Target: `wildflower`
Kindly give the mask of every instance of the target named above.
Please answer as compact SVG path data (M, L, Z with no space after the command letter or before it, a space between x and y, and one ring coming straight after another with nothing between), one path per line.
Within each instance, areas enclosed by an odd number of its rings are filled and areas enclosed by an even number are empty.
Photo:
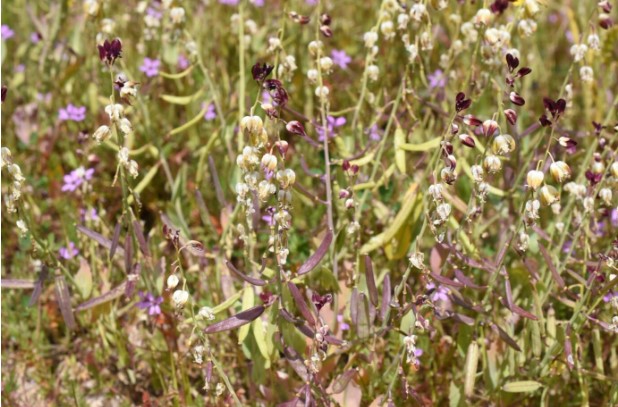
M153 59L146 57L145 56L143 63L140 67L140 71L144 73L148 77L153 77L158 75L161 62L157 59Z
M374 141L378 141L382 138L381 137L377 124L373 124L367 131L368 135L369 135L369 139Z
M110 104L112 105L107 105L105 108L105 112L107 113L111 121L116 121L120 120L121 116L122 116L124 111L124 107L120 104Z
M176 290L173 294L172 296L172 300L176 308L181 308L185 305L189 298L189 294L187 291L181 290Z
M535 191L539 188L543 182L544 178L544 173L541 171L536 170L532 170L528 172L527 177L527 185Z
M343 69L347 69L348 65L351 61L351 59L346 53L344 50L332 50L331 52L331 56L333 63Z
M212 308L205 306L206 307L201 307L198 313L199 316L204 319L207 320L211 321L215 319L215 316L213 311Z
M11 38L14 36L14 32L8 25L4 24L1 27L1 36L2 40L6 40Z
M540 202L537 200L528 200L525 204L524 217L524 221L526 225L530 226L534 225L536 219L539 219L539 215L538 212L540 208Z
M518 106L521 106L525 104L525 99L522 97L516 92L512 91L509 95L509 98L512 103Z
M492 143L492 150L495 154L499 155L503 155L508 154L515 149L515 141L513 137L507 134L499 135L495 137Z
M178 25L182 24L185 20L185 12L184 8L180 7L175 7L170 10L170 19L172 23Z
M422 21L423 18L426 14L427 13L425 4L419 3L415 3L410 7L410 11L409 14L412 19L418 22Z
M67 247L61 247L59 250L59 254L62 259L68 260L73 258L79 254L79 250L75 247L75 244L71 241L70 241Z
M240 126L241 130L245 136L249 137L253 137L261 133L263 129L263 123L262 119L258 116L246 116L241 119Z
M588 83L589 83L593 82L594 78L594 73L592 68L588 66L582 66L580 69L580 76L583 82Z
M491 11L488 9L482 8L477 11L477 12L473 19L476 26L477 25L483 25L487 26L491 21L493 16L492 15Z
M573 57L574 57L574 61L577 62L581 61L584 57L588 49L588 47L584 44L576 44L572 46L571 45L570 52Z
M207 121L211 121L215 119L217 115L216 112L215 105L214 103L210 103L204 115L204 119ZM204 106L203 104L202 107Z
M94 168L87 169L87 171L84 167L80 167L63 176L64 184L61 189L61 191L65 192L67 191L72 192L76 190L84 183L92 179L94 172Z
M315 95L321 99L325 99L328 97L329 93L330 92L328 87L324 86L318 86L315 91Z
M109 40L105 40L103 44L99 45L98 46L100 60L107 63L109 65L113 65L117 58L121 58L122 50L122 43L118 37L110 42Z
M486 171L490 173L495 173L499 172L502 168L502 164L498 156L492 155L487 155L483 161L483 166Z
M188 59L184 54L180 54L178 57L177 64L179 70L183 71L187 69L190 65L190 61Z
M444 88L446 84L446 77L441 69L437 69L426 78L429 80L429 89L442 88Z
M143 310L147 310L149 316L153 316L161 314L161 310L160 305L163 301L163 298L160 296L155 296L151 293L147 293L140 291L138 294L141 300L141 301L136 304L137 307Z
M343 331L349 330L350 328L349 324L346 323L342 314L338 314L337 317L337 322L340 330Z
M78 107L70 103L69 103L66 108L61 108L58 113L58 119L61 121L71 121L80 122L85 119L86 107L82 106Z
M125 81L121 83L120 92L120 96L121 98L129 100L129 101L133 98L137 96L137 87L138 83L131 81Z
M272 71L274 67L265 63L261 64L257 63L253 65L252 69L252 73L253 79L257 81L258 82L262 82L269 76Z
M379 68L377 65L373 64L368 66L366 70L368 78L373 82L374 82L378 79L379 73Z
M19 232L20 236L24 236L28 233L28 229L26 224L22 219L18 219L16 222L16 226Z
M171 274L167 279L166 284L167 282L167 289L173 289L177 286L179 282L179 278L174 274Z
M293 185L295 181L295 173L292 169L286 168L288 169L278 171L276 177L277 181L279 181L281 188L286 189Z
M345 125L347 121L345 117L339 117L327 116L327 122L326 133L322 126L316 126L316 131L319 135L318 140L323 142L325 136L327 132L329 138L335 137L336 133L335 128L341 127Z
M323 48L323 42L319 40L313 40L315 41L311 41L308 45L308 48L312 56L317 56Z
M599 191L598 195L599 197L603 202L606 206L611 206L612 202L612 195L613 197L612 190L609 188L603 188Z
M451 211L451 205L447 203L443 203L443 204L438 205L436 209L436 212L439 218L436 222L439 222L436 224L440 224L443 223L447 220L450 215Z
M545 185L539 189L539 196L541 203L547 206L557 203L560 199L559 193L555 187L549 185Z
M331 70L333 65L333 60L329 57L323 57L321 58L320 58L318 62L319 62L320 69L328 74Z
M371 48L374 46L378 39L378 33L374 31L369 31L364 34L363 37L364 44L366 48Z
M514 110L510 109L505 109L504 111L505 117L506 115L507 120L511 125L515 125L517 120L518 115L517 114Z
M569 166L565 162L561 161L555 161L550 166L550 172L554 180L559 183L563 182L571 177L571 170Z

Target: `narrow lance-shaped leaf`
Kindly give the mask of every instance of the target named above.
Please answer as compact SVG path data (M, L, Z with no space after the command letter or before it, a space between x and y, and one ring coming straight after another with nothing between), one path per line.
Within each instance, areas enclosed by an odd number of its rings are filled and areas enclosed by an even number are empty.
M106 238L100 234L80 225L77 225L77 230L89 237L98 243L102 246L110 250L112 246L112 241ZM120 255L124 256L124 250L120 249L116 249Z
M539 250L548 266L555 282L562 290L566 287L565 282L559 274L552 260L550 255L545 247L539 242L538 244Z
M431 272L430 271L430 276L435 280L441 284L458 288L460 288L464 287L464 284L460 282L455 281L441 275Z
M65 279L63 275L60 274L55 276L55 289L56 299L65 323L70 331L76 328L76 324L71 306L71 302L70 293Z
M390 278L389 274L386 274L383 281L382 286L382 297L380 315L380 319L383 320L385 319L388 311L391 300L391 289Z
M115 227L111 243L110 252L109 256L111 260L114 256L118 246L121 229L122 225L121 226L121 222L118 222Z
M365 272L366 282L369 294L370 299L373 305L377 307L378 301L378 294L376 286L375 279L372 262L369 256L367 254L365 257Z
M291 294L295 301L295 303L299 311L303 316L306 321L312 326L316 325L315 324L315 320L308 307L303 297L298 288L292 281L288 282L288 287Z
M144 256L149 257L150 257L150 253L140 222L134 219L133 224L133 228L134 234L138 242L138 243L140 250Z
M511 311L519 315L532 320L538 320L537 316L522 308L514 304L513 305Z
M455 269L454 274L455 272L455 277L461 282L463 283L465 287L477 289L481 289L486 287L485 286L481 286L476 284L473 280L468 277L459 269Z
M266 281L256 278L248 276L241 272L228 260L226 260L226 265L231 272L236 276L241 279L253 285L258 286L264 286L266 283Z
M333 238L333 233L329 230L318 248L315 253L310 256L301 266L298 270L297 274L300 275L306 274L315 268L326 254L332 242Z
M265 308L263 305L259 305L241 312L231 317L219 322L209 326L204 329L204 333L209 334L230 330L240 327L251 322L260 316L264 312Z
M37 303L43 289L43 285L47 278L49 273L49 270L47 266L43 266L40 273L29 301L29 306L33 306L36 302Z
M100 296L94 298L81 304L75 308L75 312L89 309L101 304L109 302L121 296L125 293L127 280L104 294Z

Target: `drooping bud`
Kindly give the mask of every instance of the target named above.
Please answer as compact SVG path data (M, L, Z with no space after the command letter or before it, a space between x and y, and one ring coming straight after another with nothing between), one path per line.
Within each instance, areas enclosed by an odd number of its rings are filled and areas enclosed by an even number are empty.
M510 91L509 97L510 101L516 105L521 106L525 104L525 99L522 97L516 92L512 91L511 93Z
M492 143L492 149L495 154L502 155L508 154L514 150L516 145L513 137L507 134L499 135L495 137Z
M486 120L482 123L483 133L485 137L491 136L495 133L498 128L498 123L491 119L487 119L489 120Z
M560 198L558 190L554 187L550 185L545 185L539 189L539 199L543 205L549 206L555 203L559 202Z
M550 172L553 178L556 182L561 183L567 180L571 177L571 170L569 166L565 162L561 161L555 161L550 166Z
M469 126L476 127L482 124L481 120L480 120L475 116L471 114L467 114L469 115L465 115L462 120L463 120L464 123Z
M167 288L171 290L172 289L173 289L177 286L179 282L179 278L174 274L171 274L167 279Z
M515 125L518 117L517 113L512 109L505 109L504 111L505 117L506 115L507 120L511 125Z
M494 155L490 155L486 156L483 162L483 166L486 171L490 173L495 173L499 172L502 168L502 164L500 158Z
M527 177L527 185L535 191L539 188L543 182L544 178L544 173L541 171L536 170L532 170L528 172Z

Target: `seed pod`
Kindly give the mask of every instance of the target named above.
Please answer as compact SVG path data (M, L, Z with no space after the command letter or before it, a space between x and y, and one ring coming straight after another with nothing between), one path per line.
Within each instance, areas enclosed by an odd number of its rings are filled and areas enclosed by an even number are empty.
M479 352L478 343L473 340L468 347L465 366L464 393L466 397L471 397L473 394L476 375L478 364Z

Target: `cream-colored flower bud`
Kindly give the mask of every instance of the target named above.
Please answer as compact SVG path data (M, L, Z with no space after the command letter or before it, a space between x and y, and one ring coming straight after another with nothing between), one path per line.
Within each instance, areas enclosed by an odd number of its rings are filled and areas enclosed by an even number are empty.
M594 79L594 73L593 69L589 66L582 66L580 69L580 75L582 82L588 83L592 83Z
M333 66L333 62L331 58L329 57L321 57L319 61L319 65L322 71L326 72L326 73L330 72Z
M122 116L124 111L124 107L120 104L110 104L112 105L108 105L105 107L105 111L109 116L110 120L114 121L118 121Z
M315 91L315 95L321 99L325 99L328 98L329 92L330 92L328 87L324 86L318 86Z
M599 192L599 197L607 207L612 205L612 196L613 198L612 190L609 188L602 188Z
M473 20L476 25L483 25L487 26L491 21L493 17L493 15L489 9L483 8L478 10Z
M276 177L277 181L279 181L281 188L286 189L295 183L295 172L292 170L288 168L288 169L278 171Z
M102 125L95 131L92 137L94 138L97 144L100 144L108 139L111 135L111 130L108 126L104 125Z
M540 187L543 182L544 178L544 173L541 171L536 170L532 170L528 172L527 177L527 185L535 191Z
M174 25L175 24L179 25L182 24L185 20L185 9L181 7L175 7L170 10L170 19Z
M241 130L245 135L250 136L254 136L258 135L262 132L263 128L263 123L262 119L258 116L246 116L241 119L240 126Z
M432 184L429 188L428 190L434 201L435 202L437 202L442 201L443 197L442 192L444 187L440 184Z
M364 43L366 48L371 48L374 46L378 39L378 33L373 31L370 31L365 33L363 37Z
M380 26L380 30L384 36L386 40L388 40L392 39L395 35L394 25L392 21L388 20L383 22L382 22Z
M318 73L317 69L309 69L307 72L307 76L311 83L316 83L318 79Z
M471 171L473 180L477 183L483 182L484 178L484 173L483 168L479 165L473 165L470 169Z
M540 7L537 1L538 0L525 0L524 5L527 12L530 16L534 16L535 15L540 11Z
M495 154L500 155L505 155L511 153L515 149L516 145L514 138L507 134L499 135L494 138L492 144L492 150Z
M277 159L274 155L267 153L262 157L261 162L262 167L267 169L273 171L276 169L277 165Z
M613 177L618 178L618 161L614 162L613 162L610 168L610 171Z
M409 16L414 20L420 22L426 14L426 6L422 3L414 3L410 8Z
M571 170L569 166L565 162L561 161L555 161L550 166L550 172L553 178L556 182L561 183L571 178Z
M605 164L602 162L604 161L595 161L592 165L592 172L596 174L601 174L605 172Z
M397 20L397 26L398 30L405 31L407 28L409 21L410 17L406 14L402 13L398 15Z
M410 254L409 260L412 266L420 270L422 270L425 268L424 263L424 254L421 252L416 252L411 255Z
M173 293L172 298L172 300L174 304L175 307L180 308L184 306L187 302L189 298L189 294L187 291L181 290L177 290Z
M276 188L273 184L266 180L261 180L258 186L258 198L262 201L266 201L270 196L276 192Z
M374 82L378 79L379 75L379 67L373 64L367 67L367 75L370 80L370 81Z
M560 198L558 190L554 187L549 185L545 185L540 188L539 193L539 198L542 204L548 206L552 205L559 202Z
M487 155L483 161L483 166L485 170L489 173L495 173L499 172L502 168L502 164L500 158L494 155Z
M213 312L212 308L205 306L206 307L201 307L198 313L199 316L204 319L209 320L214 320L215 318L214 312Z
M12 163L12 154L9 148L5 147L1 147L0 161L0 167L3 168L9 164Z
M451 211L451 205L447 203L444 203L437 206L436 211L439 217L442 221L446 221L450 215Z
M323 45L322 41L316 40L309 42L308 47L309 51L312 56L316 56L319 54L323 47Z
M177 286L179 282L179 278L174 274L171 274L167 279L167 287L169 290L173 289Z

